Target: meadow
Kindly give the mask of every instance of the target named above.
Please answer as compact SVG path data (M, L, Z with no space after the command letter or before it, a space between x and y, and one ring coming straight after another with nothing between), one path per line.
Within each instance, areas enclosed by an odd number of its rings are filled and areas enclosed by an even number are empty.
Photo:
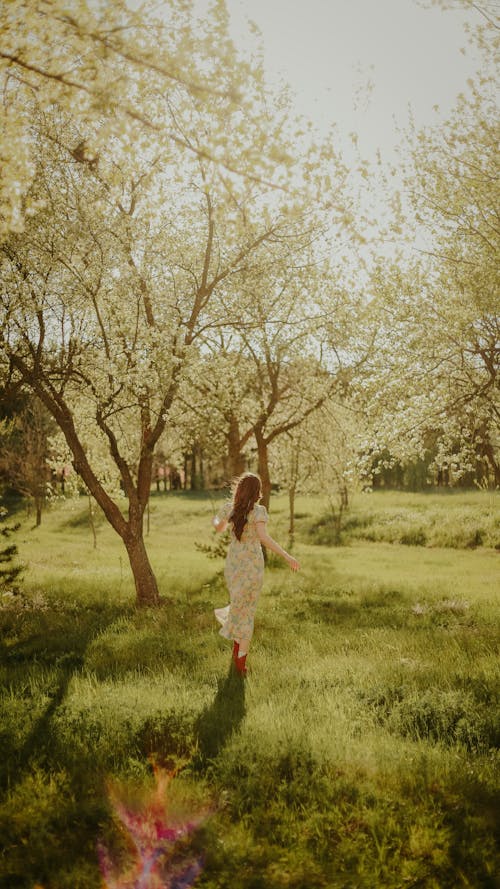
M498 492L444 492L419 494L381 492L356 496L339 542L321 497L297 497L294 551L303 566L298 576L270 558L245 681L231 671L229 644L219 636L212 609L227 602L221 560L209 558L194 545L212 543L213 495L173 493L152 495L147 543L163 599L160 608L136 610L132 581L122 544L100 519L95 549L84 500L56 503L37 530L25 516L17 540L26 569L20 595L2 597L0 772L0 885L6 889L97 889L102 886L131 887L138 846L149 849L173 827L178 833L170 867L180 875L170 885L218 889L369 889L495 887L500 866L496 824L499 809L498 598L500 527ZM269 533L287 545L287 497L273 496Z

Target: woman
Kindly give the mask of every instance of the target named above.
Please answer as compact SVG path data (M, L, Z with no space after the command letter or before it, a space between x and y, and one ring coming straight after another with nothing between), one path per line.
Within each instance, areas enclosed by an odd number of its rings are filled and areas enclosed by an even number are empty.
M300 569L298 561L286 552L267 534L266 527L268 515L264 506L257 504L261 497L261 483L259 477L252 473L245 473L234 483L232 501L225 503L213 521L216 532L223 532L229 523L231 530L231 539L226 560L224 573L230 596L230 605L220 609L215 609L215 616L222 626L219 634L233 641L233 657L238 673L246 675L246 659L254 629L254 615L264 576L264 562L261 544L284 558L294 572Z

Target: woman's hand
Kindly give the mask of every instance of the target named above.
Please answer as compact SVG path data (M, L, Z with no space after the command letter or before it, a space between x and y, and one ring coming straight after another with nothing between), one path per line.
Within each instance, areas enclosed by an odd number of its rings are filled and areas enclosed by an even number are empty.
M289 557L287 561L288 561L290 568L293 572L296 572L300 570L300 564L295 558L291 557Z
M212 520L212 524L216 532L221 533L226 529L227 523L226 519L220 519L219 516L214 516Z

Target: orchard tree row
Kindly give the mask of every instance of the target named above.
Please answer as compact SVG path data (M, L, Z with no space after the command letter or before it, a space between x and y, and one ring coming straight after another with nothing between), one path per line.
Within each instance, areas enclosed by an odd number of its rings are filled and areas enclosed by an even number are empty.
M401 461L421 455L432 432L439 460L455 460L458 475L479 458L498 484L498 385L498 318L493 310L498 229L494 206L495 120L486 85L462 100L446 132L415 134L407 155L408 199L394 210L394 228L411 240L415 226L425 229L431 247L417 258L403 250L394 260L360 259L359 247L366 240L367 224L356 203L351 176L336 151L334 136L318 143L306 122L293 118L286 95L269 95L259 66L238 58L228 36L227 12L220 1L200 24L190 3L165 2L163 20L120 2L66 4L49 0L35 8L16 0L0 10L3 41L0 55L2 168L0 181L1 383L7 398L28 397L28 410L45 426L60 464L68 461L127 548L139 604L157 604L160 595L144 542L144 517L157 465L174 447L222 460L228 477L240 471L252 451L268 506L273 474L289 480L313 477L337 492L384 452Z

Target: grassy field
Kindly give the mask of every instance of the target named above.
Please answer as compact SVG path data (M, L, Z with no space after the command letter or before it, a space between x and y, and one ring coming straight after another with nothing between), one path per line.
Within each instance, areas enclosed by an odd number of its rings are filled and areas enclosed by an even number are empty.
M180 833L170 865L180 874L185 864L184 887L200 871L195 886L207 889L285 889L404 887L495 887L499 864L494 824L499 809L498 628L498 495L484 493L396 494L385 492L357 497L348 515L341 545L333 548L325 504L318 498L298 498L295 552L303 564L299 576L271 561L258 611L248 679L242 681L231 672L229 645L219 636L212 609L227 602L220 561L209 560L194 544L211 542L212 499L204 495L170 494L152 497L148 546L162 594L161 608L137 611L125 552L111 530L100 521L95 550L83 503L67 502L54 507L37 531L25 520L17 541L27 567L22 596L2 600L0 771L1 886L10 889L99 889L106 872L108 887L167 887L175 882L133 882L136 849L167 848L172 825ZM286 497L273 498L269 533L287 544Z

